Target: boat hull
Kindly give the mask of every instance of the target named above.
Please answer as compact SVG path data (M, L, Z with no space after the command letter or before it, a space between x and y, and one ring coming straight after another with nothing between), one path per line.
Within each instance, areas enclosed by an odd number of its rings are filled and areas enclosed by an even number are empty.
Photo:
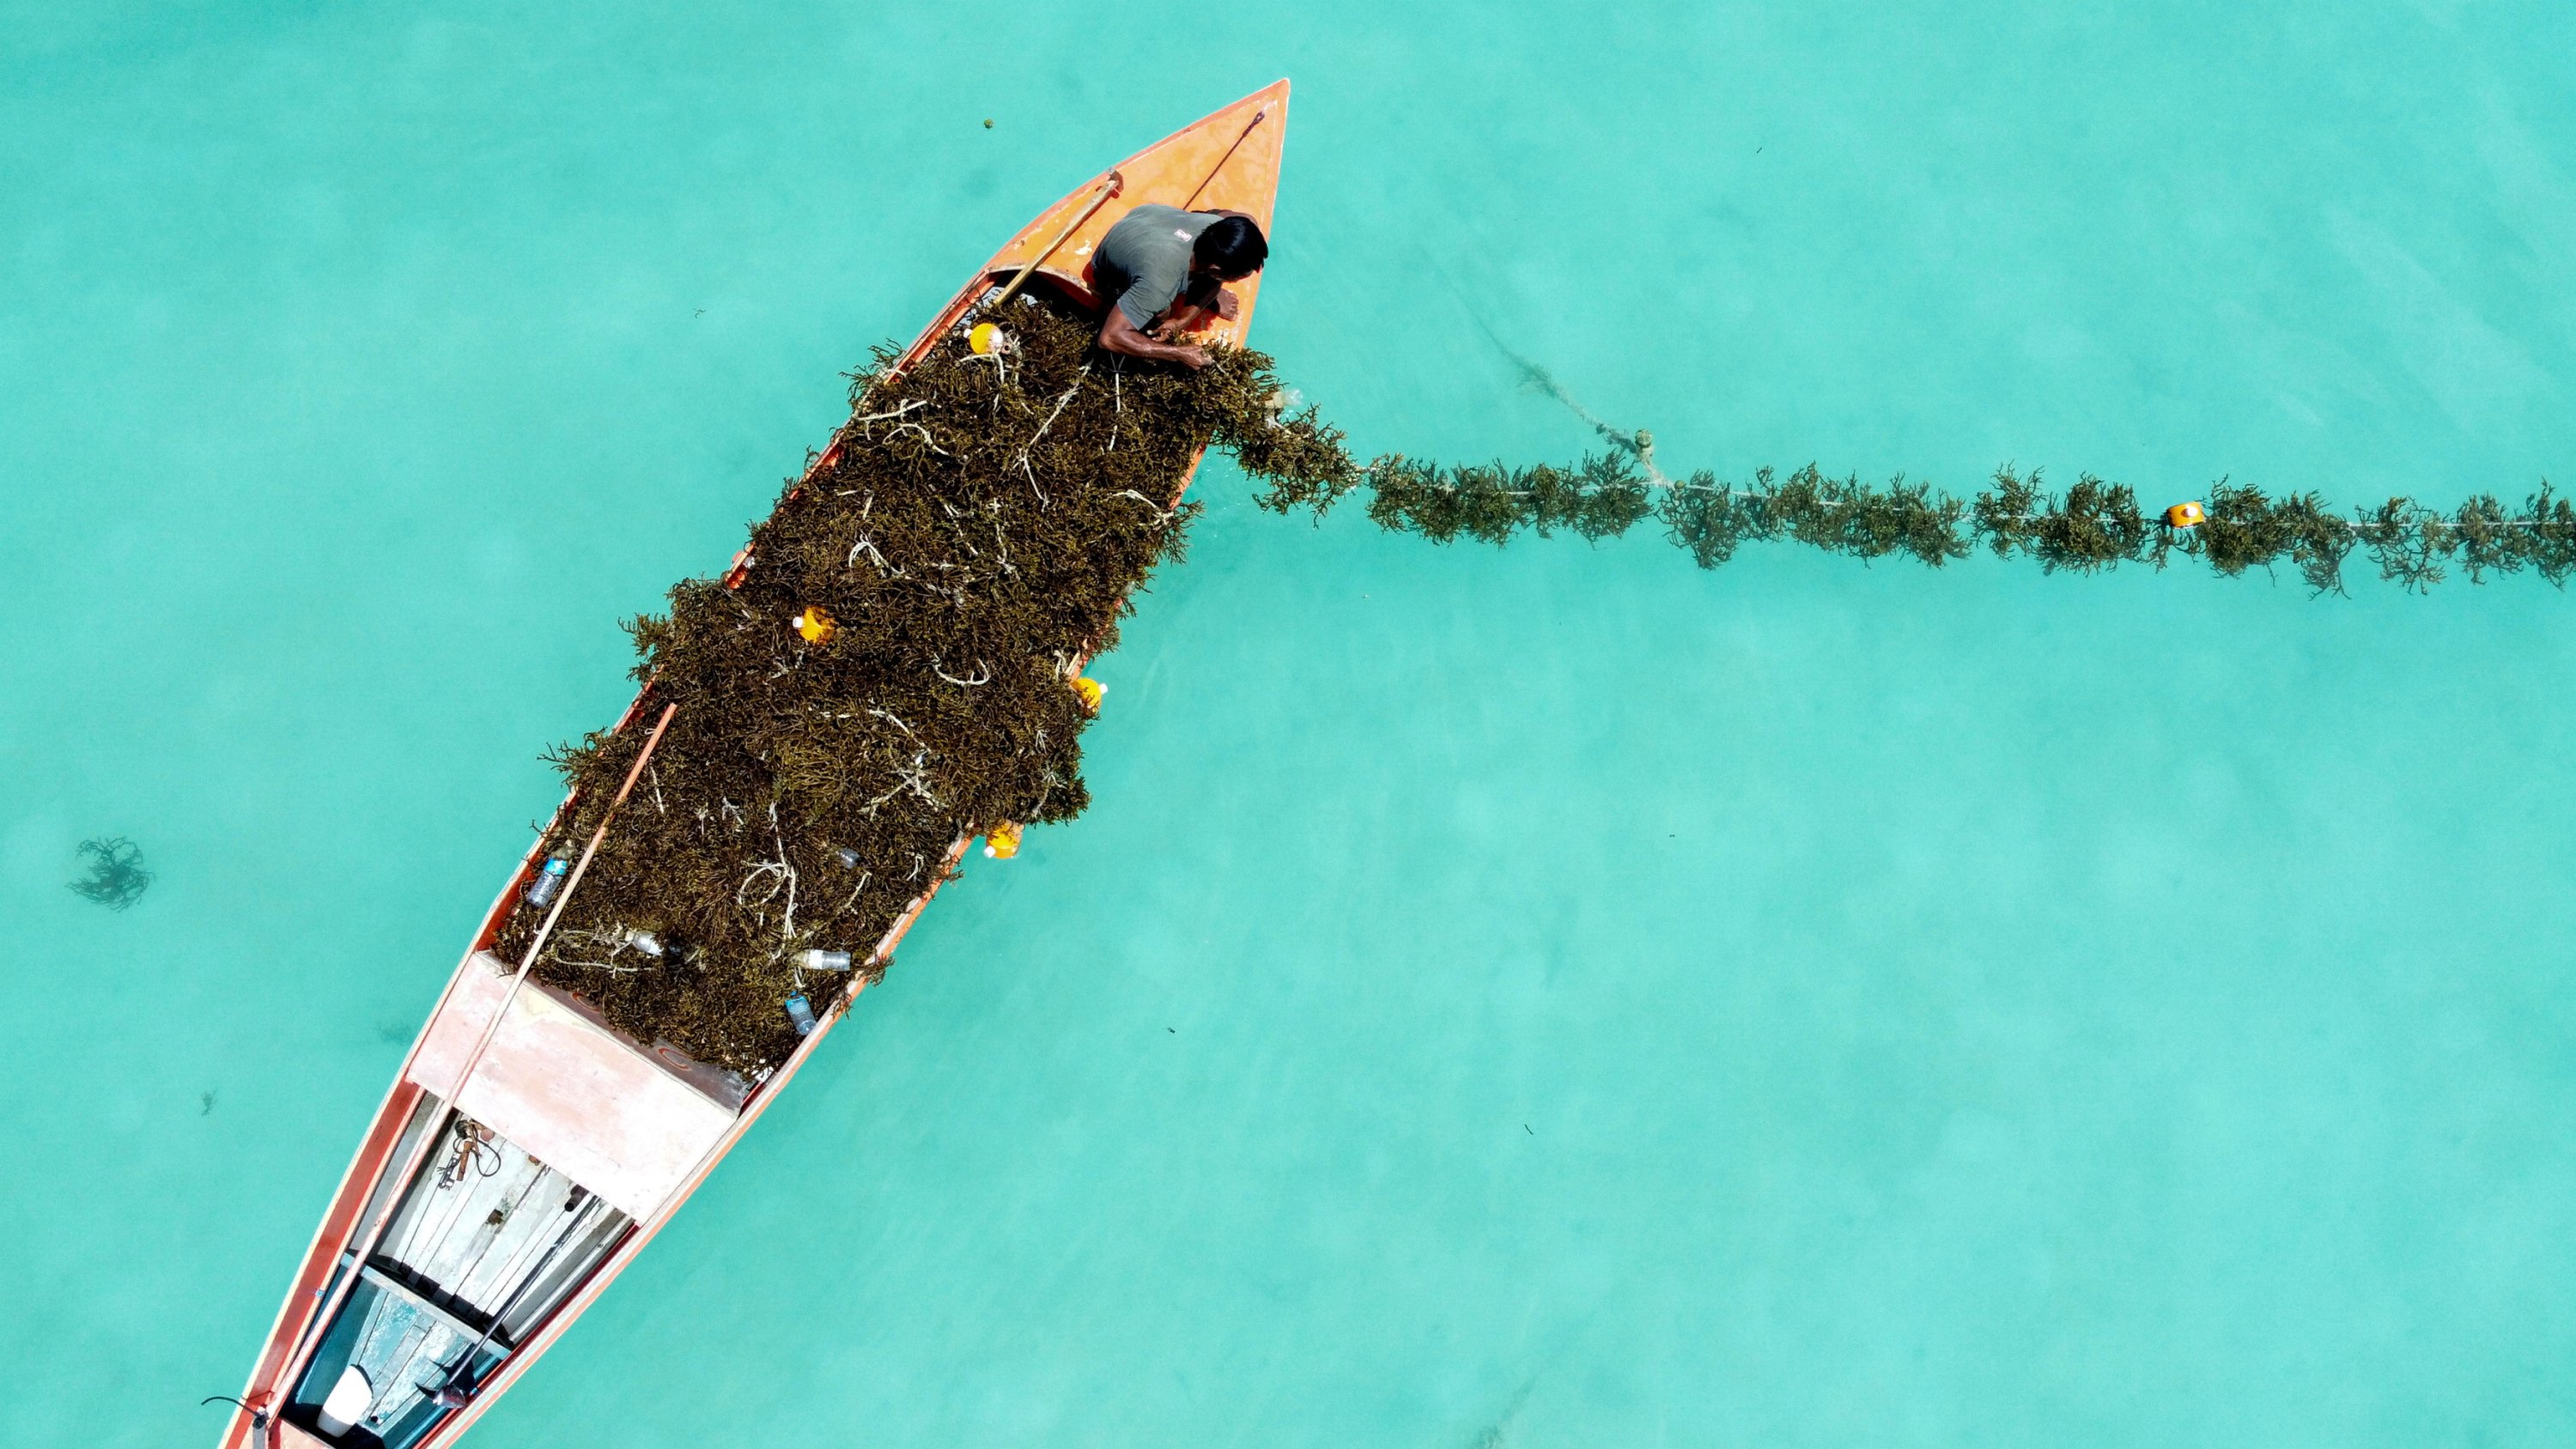
M904 365L918 359L999 283L1036 263L1035 278L1087 301L1089 257L1107 228L1135 204L1153 202L1246 212L1271 229L1290 87L1283 80L1203 118L1105 171L1041 213L983 264L902 355ZM489 949L541 857L533 845L486 913L423 1031L414 1042L327 1208L219 1442L219 1449L332 1444L282 1417L316 1343L347 1291L340 1270L366 1235L386 1179L420 1157L404 1134L423 1112L444 1107L415 1077L441 1017L471 989L478 956ZM587 1275L522 1336L467 1401L413 1442L413 1449L451 1445L575 1322L672 1217L820 1046L868 983L856 972L848 988L779 1070L752 1088L732 1121L654 1210L637 1213ZM953 845L932 885L908 906L876 950L888 957L969 846L962 838ZM1204 334L1212 341L1239 344L1247 331L1261 283L1258 275L1234 286L1241 304L1232 322L1212 322ZM829 466L839 445L837 435L806 476ZM757 564L748 555L736 557L729 580ZM641 694L619 722L620 729L635 719ZM1097 204L1115 177L1115 199ZM1196 470L1195 460L1178 487L1185 491Z

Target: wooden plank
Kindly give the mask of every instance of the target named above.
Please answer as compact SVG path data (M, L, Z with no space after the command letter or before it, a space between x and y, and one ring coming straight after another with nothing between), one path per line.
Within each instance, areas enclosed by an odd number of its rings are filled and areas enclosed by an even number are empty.
M381 1175L387 1172L392 1153L422 1096L420 1089L397 1076L320 1224L241 1397L256 1408L265 1409L285 1398L275 1380L326 1293L335 1263L342 1258L360 1212ZM237 1410L229 1419L220 1449L252 1449L252 1413Z
M604 1026L562 992L532 980L509 1001L508 1014L455 1107L635 1218L652 1212L706 1150L724 1137L737 1114L652 1054ZM478 952L434 1022L410 1068L411 1080L443 1096L453 1089L456 1074L508 992L497 958Z
M472 1324L369 1263L360 1268L361 1277L386 1292L401 1298L458 1337L470 1342L483 1336L483 1327ZM514 1347L497 1328L492 1335L491 1344L506 1351Z

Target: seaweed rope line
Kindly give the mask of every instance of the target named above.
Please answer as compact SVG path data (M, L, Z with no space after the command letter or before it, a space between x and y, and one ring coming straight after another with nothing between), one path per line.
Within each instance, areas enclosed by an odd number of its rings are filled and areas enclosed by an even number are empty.
M676 701L665 708L632 765L619 790L602 815L600 822L524 955L501 1002L457 1076L450 1103L456 1103L500 1030L502 1023L602 844L617 814L632 793L678 708Z
M1726 484L1705 484L1649 477L1611 485L1578 485L1574 492L1583 497L1595 496L1609 487L1663 488L1674 491L1716 494L1768 506L1783 496L1777 491L1763 491ZM1469 494L1515 498L1539 497L1539 490L1491 488L1437 481L1422 484L1429 491L1446 495ZM2381 527L2376 521L2324 514L2321 521L2363 539ZM2554 528L2566 526L2555 519L2495 518L2479 520L2479 526L2490 528ZM2467 532L2454 517L2426 507L2429 518L2396 525L2402 529L2420 530L2425 523L2434 523L2453 533ZM2058 515L2026 513L1990 515L1998 520L2033 521ZM1942 511L1929 497L1918 507L1926 513ZM1374 487L1374 479L1382 470L1373 466L1362 470ZM1976 500L1952 498L1953 502L1972 506ZM2188 527L2206 527L2208 522L2228 522L2212 519Z
M622 804L628 799L677 710L676 701L665 708L586 847L553 904L474 1049L458 1073L446 1102L452 1110L495 1037L547 941L601 845ZM349 1270L308 1324L304 1340L288 1361L279 1382L289 1394L321 1346L321 1329L330 1323L353 1292L360 1275ZM354 1265L363 1265L380 1241L404 1195L399 1187L415 1176L437 1138L446 1134L428 1133L406 1158L386 1203L348 1252Z

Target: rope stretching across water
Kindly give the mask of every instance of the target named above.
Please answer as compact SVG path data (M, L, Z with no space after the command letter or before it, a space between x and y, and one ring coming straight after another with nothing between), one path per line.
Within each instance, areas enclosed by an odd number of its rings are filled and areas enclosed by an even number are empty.
M1615 536L1652 514L1706 568L1725 562L1741 542L1786 538L1865 559L1904 552L1935 568L1985 545L1999 556L2026 553L2047 568L2088 572L2130 561L2161 567L2173 551L2201 557L2229 577L2288 559L2317 592L2342 592L2341 562L2354 548L2369 548L2384 577L2414 591L2440 581L2453 559L2475 580L2528 567L2556 586L2576 571L2576 505L2555 496L2545 479L2517 515L2492 495L2473 496L2447 515L2400 496L2345 517L2312 492L2277 498L2219 479L2198 519L2141 513L2132 489L2086 474L2062 496L2046 491L2040 474L1998 469L1995 486L1967 500L1897 477L1881 488L1827 477L1811 465L1778 485L1764 468L1750 487L1721 482L1704 472L1676 481L1654 467L1651 434L1629 435L1598 425L1618 449L1571 467L1418 463L1396 454L1296 488L1275 487L1258 501L1279 512L1307 506L1320 513L1363 484L1371 494L1366 510L1381 526L1446 542L1463 535L1499 545L1524 528L1545 535L1564 527L1594 539Z

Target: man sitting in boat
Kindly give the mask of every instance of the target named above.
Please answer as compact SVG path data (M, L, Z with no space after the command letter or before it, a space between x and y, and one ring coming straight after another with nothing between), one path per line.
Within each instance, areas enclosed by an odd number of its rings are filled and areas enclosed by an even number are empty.
M1257 273L1266 261L1266 241L1253 217L1238 211L1193 212L1158 204L1138 205L1107 231L1094 258L1094 290L1108 305L1099 341L1105 350L1130 356L1176 361L1196 370L1211 360L1206 348L1177 341L1186 330L1211 318L1233 319L1238 313L1238 298L1223 285Z

